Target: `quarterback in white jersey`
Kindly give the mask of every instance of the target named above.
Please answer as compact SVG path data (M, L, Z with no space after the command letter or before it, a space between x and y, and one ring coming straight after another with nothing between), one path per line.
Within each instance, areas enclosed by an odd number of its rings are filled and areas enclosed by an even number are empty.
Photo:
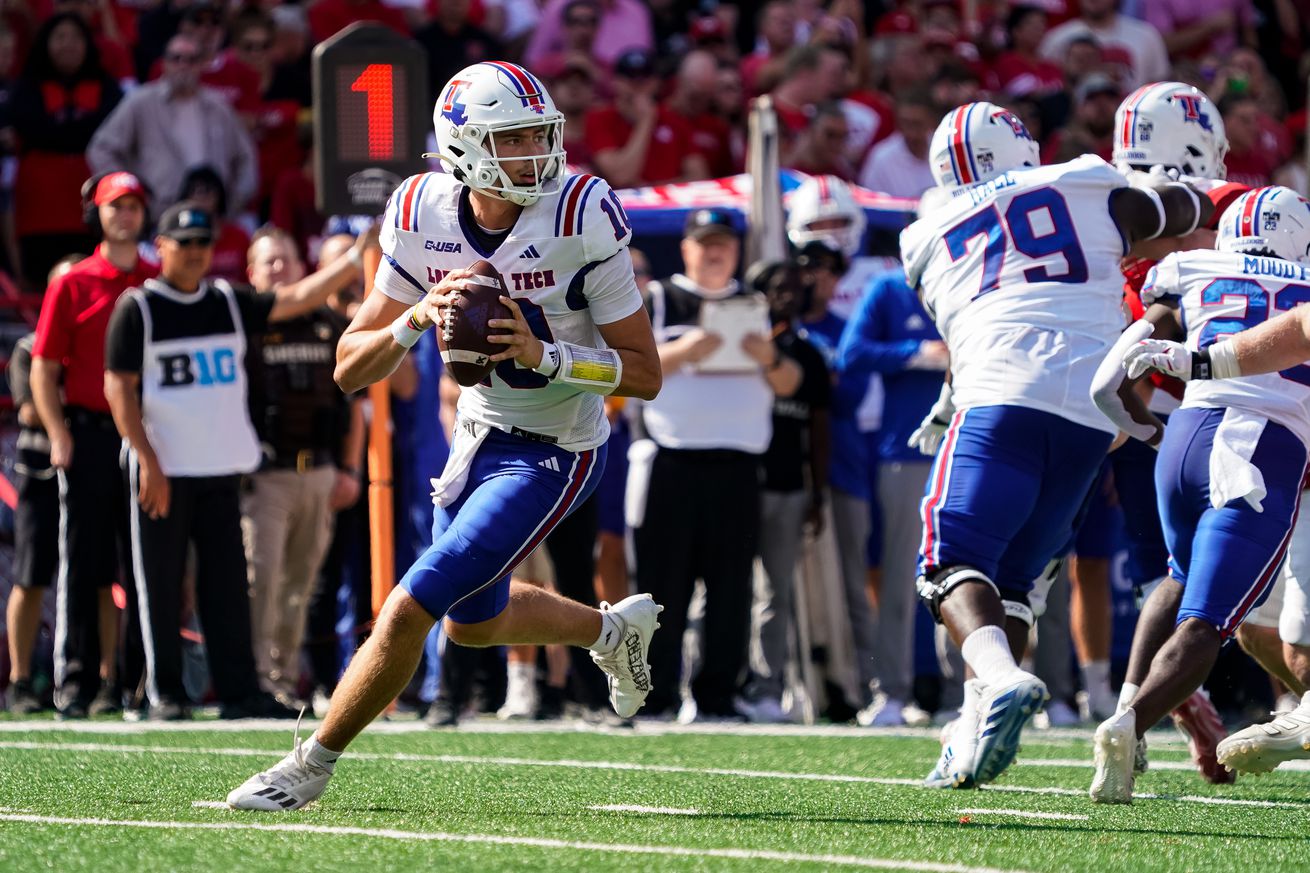
M1255 189L1240 198L1220 217L1218 251L1183 252L1167 256L1148 273L1141 295L1152 307L1115 348L1097 382L1123 364L1131 381L1157 368L1189 380L1181 408L1171 416L1161 444L1156 476L1161 516L1170 555L1170 577L1183 589L1175 630L1153 659L1147 676L1124 711L1100 725L1096 737L1097 771L1090 794L1100 802L1130 802L1133 777L1131 754L1121 750L1201 685L1223 646L1273 586L1286 555L1301 496L1310 439L1310 367L1295 365L1274 373L1245 375L1224 337L1263 322L1310 299L1310 203L1288 188ZM1144 408L1128 383L1110 379L1097 386L1097 401L1109 416L1142 418Z
M1049 561L1065 546L1115 433L1086 398L1098 364L1124 327L1118 262L1136 240L1189 232L1207 215L1192 189L1172 183L1157 190L1132 188L1110 165L1091 155L1054 167L1039 168L1037 144L1017 116L990 103L972 103L948 112L933 137L929 158L940 186L951 188L951 199L903 231L901 244L908 282L917 289L951 352L951 393L956 411L938 452L922 505L919 593L951 634L980 682L970 683L960 724L926 784L933 787L969 787L995 780L1014 758L1021 730L1048 696L1044 684L1017 666L1035 616L1027 597Z
M462 392L450 460L435 487L433 541L384 604L372 635L349 664L322 727L282 761L228 794L234 807L272 811L300 808L320 796L342 751L399 693L412 676L431 626L443 617L449 639L464 645L562 643L587 647L608 678L611 702L620 716L631 717L652 688L647 653L661 607L645 594L596 610L508 576L595 488L605 461L604 394L654 398L662 381L652 330L625 250L632 234L619 200L602 179L564 174L563 118L536 77L514 63L484 62L463 69L445 86L433 112L438 154L450 173L412 176L395 191L384 215L383 258L375 284L338 346L337 382L351 392L389 375L422 334L443 319L473 274L466 268L479 259L490 260L508 284L501 299L514 317L489 320L489 340L506 346L487 381Z

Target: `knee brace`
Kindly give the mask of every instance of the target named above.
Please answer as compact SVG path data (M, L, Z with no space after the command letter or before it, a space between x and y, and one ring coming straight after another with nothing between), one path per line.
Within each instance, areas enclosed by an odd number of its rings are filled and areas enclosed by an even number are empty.
M961 584L972 582L986 584L1000 597L999 591L993 581L979 570L968 565L958 564L935 569L929 573L919 577L916 581L916 587L919 595L926 603L935 621L941 623L940 604L943 598L954 588Z
M1031 591L1020 599L1010 599L1002 598L1007 616L1015 617L1025 622L1030 628L1034 626L1036 619L1045 614L1049 591L1058 579L1067 558L1066 554L1049 560L1040 575L1033 581Z
M1027 603L1022 601L1002 598L1002 603L1005 614L1008 618L1014 618L1024 622L1030 629L1034 626L1037 616L1034 609Z

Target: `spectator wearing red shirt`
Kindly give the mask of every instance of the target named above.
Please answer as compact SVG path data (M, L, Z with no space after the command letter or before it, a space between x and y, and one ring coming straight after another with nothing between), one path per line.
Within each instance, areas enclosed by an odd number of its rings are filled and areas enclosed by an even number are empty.
M47 20L41 27L11 101L12 118L18 139L18 167L15 191L15 229L20 245L22 275L34 287L42 286L51 267L66 254L89 252L94 244L82 217L80 185L91 174L84 154L95 131L122 97L118 84L102 67L91 33L79 15L60 13Z
M324 41L351 24L362 21L368 21L380 23L405 36L410 36L410 29L402 11L385 5L379 0L320 0L308 7L308 19L313 41L317 43Z
M761 74L767 65L782 64L782 60L797 43L797 25L796 14L789 0L772 0L761 8L757 20L758 45L752 53L742 59L740 66L743 84L748 94L752 96L770 90L760 82Z
M189 200L197 203L214 217L215 240L209 278L221 278L236 283L248 282L247 265L247 253L251 243L251 237L240 225L223 218L227 213L227 201L225 187L219 175L212 167L203 166L192 169L188 172L177 200Z
M124 26L133 20L127 16L134 14L134 10L124 10L110 3L93 0L54 0L51 5L53 13L67 12L79 15L95 35L94 39L104 67L111 76L126 86L136 82L136 74Z
M576 55L562 61L562 65L549 81L549 90L556 107L565 116L564 133L564 144L568 165L582 172L594 172L592 165L592 154L586 138L586 115L596 104L596 75L594 65L589 58L581 55Z
M309 83L295 66L275 63L273 53L275 30L272 20L260 13L240 16L232 25L232 50L236 57L256 72L259 83L259 102L251 130L259 161L259 190L256 196L256 211L261 213L272 194L276 181L284 171L298 168L304 160L305 151L300 141L297 130L300 114L310 102Z
M665 103L667 110L683 120L690 131L693 148L704 157L711 178L730 175L739 170L734 161L730 145L731 129L728 121L715 112L713 100L719 66L713 55L703 50L693 50L684 56L679 66L673 92Z
M660 82L654 75L654 60L648 51L636 49L623 54L616 62L613 81L615 99L613 105L590 111L586 120L586 136L596 169L614 188L708 179L708 168L704 157L693 148L690 131L683 120L655 101Z
M186 9L179 23L178 35L190 38L199 49L200 83L221 96L234 110L248 127L253 127L260 107L260 75L234 52L222 50L226 29L221 8L214 4L203 3ZM163 58L155 61L150 74L150 80L158 79L163 74Z
M846 148L849 132L847 120L840 104L833 100L817 106L810 124L799 138L787 167L812 175L834 175L849 182L855 179L855 169L847 157Z
M812 107L827 98L830 89L831 75L825 72L825 56L841 55L829 47L806 45L792 49L786 57L781 80L771 94L780 125L781 151L784 164L790 160L790 152L798 138L810 124Z
M428 61L430 93L434 101L441 88L461 70L472 64L502 57L502 44L487 31L473 23L470 16L470 0L440 0L435 19L414 34L414 39L427 51Z
M1075 89L1073 117L1066 126L1053 132L1046 140L1042 149L1042 163L1047 164L1062 163L1086 154L1096 154L1108 162L1112 160L1114 121L1116 111L1124 95L1115 81L1103 73L1098 72L1087 76Z
M1254 187L1262 187L1271 184L1272 176L1282 162L1276 137L1262 128L1260 106L1250 94L1231 94L1218 102L1230 148L1225 159L1228 180Z
M128 496L119 463L120 439L104 395L105 339L110 316L121 293L155 275L158 270L140 259L137 246L146 221L145 189L137 177L124 171L106 174L88 194L104 236L96 251L50 285L42 306L33 353L32 391L36 407L51 442L50 461L58 471L61 487L60 560L56 640L56 705L65 718L85 718L91 708L112 711L116 703L113 676L100 672L100 604L110 597L110 585L117 579L132 598L130 563L119 559L128 555Z
M994 70L999 85L1008 95L1042 97L1062 91L1064 85L1063 70L1056 64L1041 57L1037 52L1047 29L1047 16L1044 10L1035 6L1020 5L1011 9L1006 21L1006 31L1009 48L997 58Z

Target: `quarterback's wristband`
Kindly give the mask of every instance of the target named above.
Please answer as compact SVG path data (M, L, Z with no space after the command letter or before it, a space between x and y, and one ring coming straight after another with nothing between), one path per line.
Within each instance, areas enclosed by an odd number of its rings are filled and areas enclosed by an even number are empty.
M413 348L421 336L426 332L426 328L419 327L414 316L414 310L412 307L394 320L391 325L391 333L396 343L407 349Z
M538 373L552 379L556 376L560 369L561 355L559 349L555 344L542 341L542 354L540 362L533 370Z
M1192 360L1192 379L1223 379L1240 377L1240 370L1232 343L1227 340L1222 340L1196 353Z
M603 395L611 394L622 380L622 360L618 353L611 349L598 349L561 341L553 347L559 354L558 370L553 378L586 391Z

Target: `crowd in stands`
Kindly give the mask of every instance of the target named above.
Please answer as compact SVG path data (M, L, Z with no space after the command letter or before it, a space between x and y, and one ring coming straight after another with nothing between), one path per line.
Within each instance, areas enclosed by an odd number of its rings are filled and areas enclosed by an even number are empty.
M112 426L108 404L72 396L88 384L87 355L102 361L109 312L93 315L99 336L87 338L78 319L159 270L152 228L176 203L204 213L214 254L209 276L272 293L303 287L323 309L248 325L252 417L266 458L240 486L255 653L220 710L230 715L294 715L296 702L330 690L369 620L367 507L361 498L367 403L332 392L329 352L364 292L355 265L372 239L366 219L319 214L314 200L310 51L354 21L376 21L412 38L428 52L430 97L464 65L490 59L516 60L542 79L563 115L569 168L601 175L616 189L720 178L745 170L748 101L769 94L780 121L782 166L916 200L933 185L926 152L944 111L983 97L1012 109L1040 141L1044 163L1092 153L1110 160L1116 107L1145 83L1171 78L1203 89L1220 107L1229 142L1227 178L1254 186L1280 183L1310 194L1305 149L1310 2L1306 0L721 0L0 0L0 298L4 348L36 328L36 341L12 350L4 474L58 523L59 483L78 479L58 445L70 428L49 423L25 381L77 375L60 402L78 434ZM891 725L958 701L958 684L924 696L912 649L913 628L926 629L912 591L918 501L929 458L906 449L906 439L936 398L947 354L898 273L883 258L845 308L834 304L837 284L854 263L894 251L798 244L797 259L783 270L753 271L740 258L740 224L713 211L693 215L674 260L632 255L658 334L685 365L714 351L676 315L678 287L748 287L766 296L777 339L752 353L761 371L733 398L751 409L707 404L696 377L666 363L665 394L643 410L615 406L611 469L583 528L546 545L552 560L523 574L590 600L619 600L632 585L671 605L650 660L664 683L679 672L684 627L703 643L683 683L656 685L651 714L781 720L802 715L789 695L798 651L790 573L832 578L810 589L806 616L826 615L831 639L808 642L854 666L828 690L830 716ZM55 704L67 716L150 709L131 560L111 560L119 572L84 583L75 612L46 621L58 643L48 669L30 655L43 619L37 589L68 584L58 559L23 555L9 570L8 631L8 700L19 713ZM437 724L452 724L473 700L511 715L556 714L567 699L598 712L604 704L589 662L546 651L536 680L537 653L510 653L508 701L503 653L464 653L435 636L410 698ZM399 567L413 560L431 523L427 481L443 464L455 386L443 380L434 342L424 341L392 379ZM208 574L191 568L175 599L186 657L176 670L190 697L153 706L155 717L186 717L192 704L217 700L197 641L225 630L202 627ZM658 459L642 519L623 507L628 439L703 450L703 470ZM138 228L123 238L110 226L125 198L145 208ZM1066 636L1064 657L1046 655L1070 704L1076 685ZM828 543L830 560L803 555L802 534ZM283 511L259 496L275 484L297 502ZM95 547L114 555L113 535ZM1108 558L1089 544L1088 562ZM570 560L590 547L595 561Z

